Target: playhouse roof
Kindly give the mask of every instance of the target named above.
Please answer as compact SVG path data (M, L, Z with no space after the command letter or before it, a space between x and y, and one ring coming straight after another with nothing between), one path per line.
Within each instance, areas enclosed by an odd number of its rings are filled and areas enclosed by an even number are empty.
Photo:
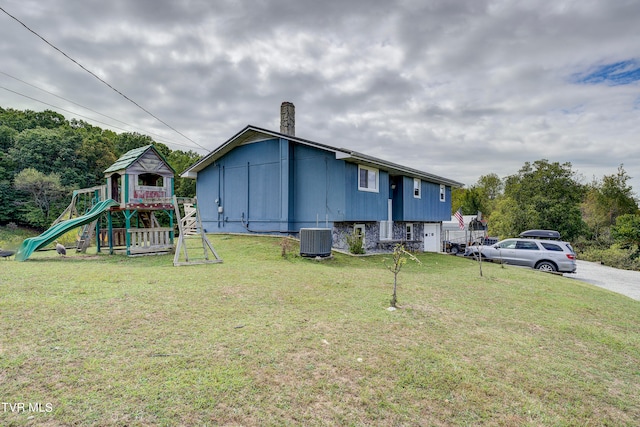
M192 165L180 175L185 178L195 178L198 172L204 169L221 157L236 147L243 144L263 140L269 138L283 138L300 144L314 147L335 153L336 158L384 169L394 173L405 175L455 187L461 187L465 184L453 180L370 156L347 149L334 147L293 136L249 125L217 148Z
M104 171L104 173L109 173L118 171L123 170L128 168L139 159L145 155L151 149L166 165L169 169L175 173L175 171L162 155L158 151L153 145L149 145L141 147L130 150L122 155L117 161Z

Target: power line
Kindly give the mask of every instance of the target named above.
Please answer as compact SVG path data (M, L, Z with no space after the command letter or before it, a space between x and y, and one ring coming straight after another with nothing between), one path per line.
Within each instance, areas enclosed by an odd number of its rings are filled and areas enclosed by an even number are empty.
M166 126L186 139L203 149L209 151L205 147L194 141L155 115L130 98L107 82L81 64L33 30L20 20L8 12L0 5L0 10L20 24L26 29L33 34L74 63L111 89L136 106L140 109Z
M51 95L85 109L104 117L130 127L132 128L136 128L147 134L157 136L155 137L164 138L163 136L143 129L125 122L113 117L104 114L66 98L27 82L0 70L0 74L2 74L17 81ZM79 115L78 113L72 112L45 102L11 90L3 87L1 88L19 95L53 107L85 118L120 130L128 131L127 129L123 129L88 117ZM182 144L172 142L168 142L158 139L158 142L163 142L167 144L177 145L190 148L192 147Z
M37 99L30 96L26 95L0 85L0 89L3 89L7 91L26 98L43 104L49 106L58 110L64 111L86 119L95 122L126 132L129 132L129 130L125 129L91 118L84 116L80 114L63 108ZM158 138L157 142L161 142L165 144L174 145L185 147L192 149L194 147L174 142L163 141Z

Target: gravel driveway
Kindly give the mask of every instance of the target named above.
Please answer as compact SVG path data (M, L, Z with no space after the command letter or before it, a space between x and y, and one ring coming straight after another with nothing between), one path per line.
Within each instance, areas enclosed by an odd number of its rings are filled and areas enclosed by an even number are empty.
M623 270L605 266L598 263L577 260L577 272L573 274L565 274L563 276L571 279L583 281L624 295L636 300L640 300L640 272Z

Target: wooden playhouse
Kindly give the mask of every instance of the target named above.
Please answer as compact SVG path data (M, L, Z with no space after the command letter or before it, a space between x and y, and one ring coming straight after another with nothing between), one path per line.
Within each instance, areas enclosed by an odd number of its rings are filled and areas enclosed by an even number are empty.
M115 247L126 247L126 255L165 253L173 250L173 219L174 207L173 203L175 171L152 144L128 151L105 171L106 185L106 197L115 200L120 205L112 207L108 213L109 228L100 238L108 240L109 251L113 253ZM119 218L124 227L113 228L114 216L121 213L125 219ZM157 218L162 212L162 219Z

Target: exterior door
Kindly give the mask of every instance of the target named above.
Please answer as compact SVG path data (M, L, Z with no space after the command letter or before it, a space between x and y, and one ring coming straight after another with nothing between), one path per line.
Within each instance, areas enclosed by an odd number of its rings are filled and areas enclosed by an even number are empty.
M440 223L424 223L423 231L424 243L424 252L440 252L441 243L440 234Z

